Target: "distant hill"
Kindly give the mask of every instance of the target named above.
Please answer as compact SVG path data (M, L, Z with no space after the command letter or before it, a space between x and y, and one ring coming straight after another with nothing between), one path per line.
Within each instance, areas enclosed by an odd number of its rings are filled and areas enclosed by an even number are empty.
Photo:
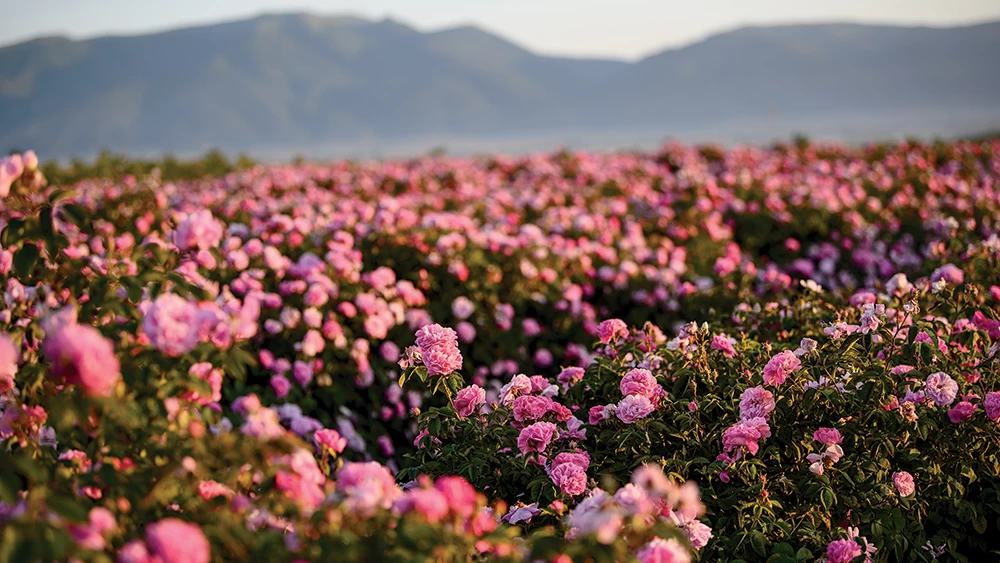
M900 134L952 134L1000 125L1000 23L943 29L836 24L741 28L634 62L541 56L481 29L467 26L425 34L396 21L286 14L140 36L89 39L43 38L0 49L0 147L31 147L48 156L92 155L102 148L133 153L173 151L184 155L211 147L264 155L352 151L473 141L483 146L519 147L517 139L563 143L595 139L644 140L667 137L761 140L793 134L882 137Z

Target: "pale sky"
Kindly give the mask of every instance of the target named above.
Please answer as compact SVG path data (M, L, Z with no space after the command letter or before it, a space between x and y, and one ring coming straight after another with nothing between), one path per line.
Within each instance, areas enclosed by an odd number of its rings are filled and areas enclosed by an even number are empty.
M472 23L499 34L523 46L545 54L635 58L669 47L688 43L712 33L746 24L789 23L842 21L953 26L1000 19L1000 0L715 0L295 0L0 0L0 46L44 35L67 35L78 39L108 34L132 34L244 18L266 12L307 11L327 15L348 13L378 19L388 16L425 31Z

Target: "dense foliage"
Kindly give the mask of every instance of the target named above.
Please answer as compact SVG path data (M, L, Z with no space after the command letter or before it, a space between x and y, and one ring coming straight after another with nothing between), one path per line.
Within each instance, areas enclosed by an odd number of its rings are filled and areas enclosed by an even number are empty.
M996 363L1000 290L1000 141L844 147L799 144L771 149L668 146L654 154L573 154L256 167L211 178L171 183L152 173L52 185L31 152L0 160L0 267L5 295L0 318L0 500L0 560L164 561L261 560L466 560L817 561L991 560L1000 520L1000 383Z

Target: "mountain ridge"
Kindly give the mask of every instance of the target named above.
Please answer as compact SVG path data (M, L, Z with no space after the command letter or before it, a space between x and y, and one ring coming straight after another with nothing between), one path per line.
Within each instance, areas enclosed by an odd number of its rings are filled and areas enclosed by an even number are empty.
M740 135L761 140L772 134L839 134L829 124L852 115L875 136L905 133L953 133L1000 118L1000 79L987 71L1000 53L1000 21L961 27L876 26L846 23L738 27L683 46L664 49L635 61L542 55L472 24L424 32L390 18L380 20L296 12L134 35L108 35L90 39L40 38L0 48L0 146L30 146L51 156L92 155L102 148L135 153L165 152L192 153L211 147L281 155L311 147L357 144L378 147L425 139L438 145L464 139L534 139L549 134L557 142L585 136L692 136L715 130L722 140ZM772 114L789 122L779 127Z

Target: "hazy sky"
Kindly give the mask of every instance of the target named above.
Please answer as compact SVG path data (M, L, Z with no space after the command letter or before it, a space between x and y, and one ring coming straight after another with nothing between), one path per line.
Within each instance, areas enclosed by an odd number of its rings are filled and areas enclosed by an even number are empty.
M324 0L0 0L0 44L5 45L41 35L63 34L78 38L113 33L137 33L241 18L265 12L309 11L326 14L350 13L376 18L390 16L425 31L471 22L498 33L526 47L549 54L590 55L634 58L665 47L686 43L710 33L749 23L848 21L948 26L1000 19L1000 0L853 0L823 1L801 0L603 0Z

